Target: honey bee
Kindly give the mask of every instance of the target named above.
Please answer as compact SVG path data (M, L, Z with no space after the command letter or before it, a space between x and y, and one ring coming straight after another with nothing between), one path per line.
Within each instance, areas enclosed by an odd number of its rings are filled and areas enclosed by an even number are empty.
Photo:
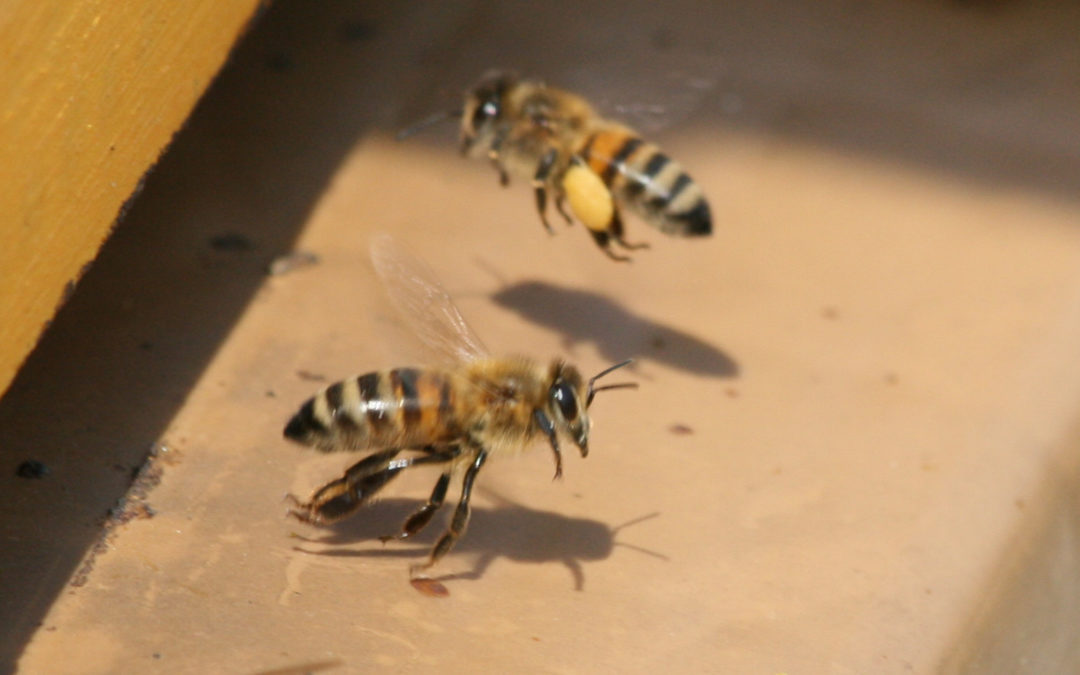
M587 101L578 95L509 73L492 72L466 94L463 109L436 114L398 134L400 139L443 119L461 116L460 149L464 156L488 157L506 186L511 172L531 178L542 226L554 233L547 219L548 195L567 223L573 222L563 205L568 200L573 215L585 225L599 247L613 260L630 260L612 249L612 242L627 250L647 248L648 244L627 242L619 209L625 207L667 235L686 237L711 235L712 223L710 208L699 185L677 163L629 127L600 116Z
M455 365L429 368L403 367L361 375L332 384L305 402L284 428L284 437L324 452L366 451L371 453L347 469L342 477L325 484L304 503L290 495L292 517L316 525L331 523L352 514L406 468L434 463L445 466L427 502L406 520L397 534L384 536L382 540L410 538L426 526L443 503L453 477L461 476L461 495L447 530L436 542L426 563L409 568L412 579L438 562L465 532L470 517L470 497L476 476L489 458L520 449L539 437L547 440L555 457L555 480L562 475L561 436L574 443L585 458L592 423L587 410L597 392L606 389L637 386L633 382L596 387L596 380L631 361L619 363L586 380L573 366L556 359L545 365L524 357L492 358L431 272L419 261L407 255L390 237L381 237L373 243L371 252L374 266L399 310L412 322L420 339Z

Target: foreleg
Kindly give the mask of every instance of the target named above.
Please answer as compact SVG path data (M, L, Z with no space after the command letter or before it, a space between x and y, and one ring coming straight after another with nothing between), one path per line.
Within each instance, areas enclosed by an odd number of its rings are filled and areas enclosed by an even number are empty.
M562 458L555 426L549 417L542 410L538 409L534 412L534 420L548 439L554 455L556 468L553 480L558 480L562 474Z

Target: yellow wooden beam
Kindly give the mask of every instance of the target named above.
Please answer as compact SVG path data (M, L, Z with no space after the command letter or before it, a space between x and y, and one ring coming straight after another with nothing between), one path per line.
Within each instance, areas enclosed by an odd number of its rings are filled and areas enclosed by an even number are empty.
M106 238L123 205L205 91L258 6L261 0L187 0L178 4L147 0L7 0L0 9L0 395L4 392L66 294Z

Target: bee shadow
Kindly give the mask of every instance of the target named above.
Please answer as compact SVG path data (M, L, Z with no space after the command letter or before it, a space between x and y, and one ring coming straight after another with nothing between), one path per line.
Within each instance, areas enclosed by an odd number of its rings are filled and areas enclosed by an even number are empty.
M636 358L653 360L678 369L720 378L738 376L738 363L722 350L693 335L637 315L610 298L588 291L561 287L548 282L531 280L508 285L491 296L498 305L515 312L527 320L540 324L562 334L569 347L582 342L592 342L606 359L615 362L632 355Z
M522 563L562 562L573 577L575 590L583 591L585 580L582 563L607 559L617 545L629 548L666 561L666 556L634 545L616 541L616 535L624 528L658 516L656 512L641 516L614 528L596 520L568 517L554 512L529 509L495 496L501 504L493 508L473 507L468 531L455 545L453 552L477 555L472 570L437 577L442 581L462 579L476 580L482 577L491 563L501 556ZM442 533L445 521L433 522L420 534L406 541L391 541L372 549L343 548L361 541L378 540L380 536L396 533L401 523L419 507L418 501L406 499L388 499L372 504L353 517L327 527L324 536L299 538L331 548L315 551L298 544L294 549L308 554L344 557L403 557L426 558L436 538ZM452 504L443 507L447 518L452 509Z

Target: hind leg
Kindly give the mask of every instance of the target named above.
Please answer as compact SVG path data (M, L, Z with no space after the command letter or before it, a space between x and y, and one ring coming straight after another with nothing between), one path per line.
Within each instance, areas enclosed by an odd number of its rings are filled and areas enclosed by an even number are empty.
M342 477L328 483L314 493L308 502L301 502L291 494L286 497L292 504L288 514L302 521L311 524L324 524L334 522L351 514L396 476L398 471L389 469L390 462L402 449L394 448L374 453L349 468Z
M328 483L314 493L308 502L301 502L291 494L286 498L293 504L288 514L304 522L318 525L331 523L343 519L357 510L403 470L417 464L448 462L457 457L458 449L440 449L425 447L423 456L398 460L393 458L403 450L399 448L388 449L372 454L348 468L342 477Z
M607 227L612 239L623 248L629 250L634 250L647 249L651 246L646 242L639 242L635 243L629 242L624 239L624 228L618 208L613 209L611 221Z
M560 179L561 188L567 199L574 214L586 227L596 243L611 259L618 261L629 261L628 257L617 254L610 248L613 241L625 249L632 250L647 247L647 244L639 244L626 241L623 235L623 226L615 200L608 184L583 161L576 156Z
M611 247L611 235L605 230L599 230L588 229L589 233L605 255L617 262L629 262L632 258L616 253Z

